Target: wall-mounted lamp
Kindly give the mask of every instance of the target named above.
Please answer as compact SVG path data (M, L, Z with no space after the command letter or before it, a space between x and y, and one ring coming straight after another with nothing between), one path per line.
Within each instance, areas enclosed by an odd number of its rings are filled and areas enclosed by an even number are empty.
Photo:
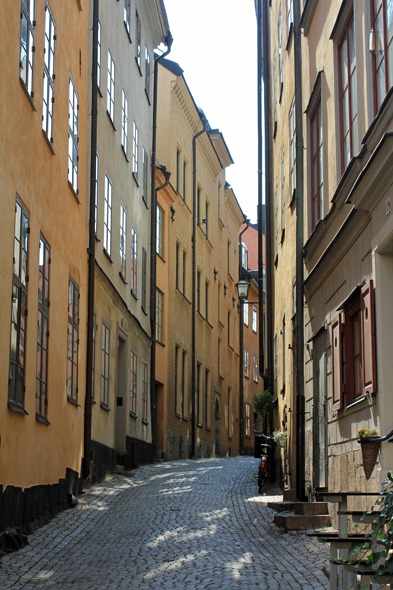
M171 222L175 221L174 220L175 214L176 212L173 206L173 205L170 206L171 218Z
M214 267L214 280L216 281L218 273L218 269L217 271Z

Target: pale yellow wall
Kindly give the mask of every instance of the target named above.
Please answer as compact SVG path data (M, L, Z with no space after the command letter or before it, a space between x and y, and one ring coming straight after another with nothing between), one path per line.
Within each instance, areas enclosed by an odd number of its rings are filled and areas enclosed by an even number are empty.
M39 484L52 484L65 477L66 467L80 473L83 443L86 337L85 322L81 321L79 327L78 407L67 401L66 388L68 281L70 274L80 287L80 317L86 317L87 279L85 228L85 170L87 107L87 11L80 11L78 2L64 3L59 0L51 0L50 5L56 25L56 40L53 124L53 154L42 131L42 109L45 1L36 0L36 13L33 100L29 100L19 79L18 70L20 43L20 2L10 4L2 0L0 4L3 14L7 14L0 27L3 50L1 60L2 82L0 93L2 106L0 117L1 135L0 182L3 194L0 200L2 264L0 270L0 322L2 329L0 340L0 438L0 471L2 486L13 485L27 487ZM28 306L26 345L26 372L25 415L16 413L7 408L10 340L10 322L13 257L13 243L16 193L30 215ZM48 379L48 425L40 424L35 418L35 399L38 291L38 258L40 231L51 246ZM79 203L67 183L68 152L68 89L71 72L79 98ZM78 58L81 50L81 66Z

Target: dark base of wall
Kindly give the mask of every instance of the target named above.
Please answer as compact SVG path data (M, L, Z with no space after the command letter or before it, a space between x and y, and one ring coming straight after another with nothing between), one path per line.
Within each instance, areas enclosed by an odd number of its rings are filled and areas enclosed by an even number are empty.
M18 528L23 534L29 534L44 524L48 522L57 514L61 511L70 507L71 495L77 496L81 489L81 481L78 473L68 468L66 470L65 479L60 479L58 484L39 485L24 489L14 486L7 486L5 490L0 484L0 531L10 528L14 529Z
M241 449L240 453L241 455L254 456L254 447L249 447L243 446Z
M114 473L116 469L116 451L99 442L92 440L91 443L92 458L91 473L91 482L94 483L102 481L109 475Z
M126 471L128 471L141 465L153 463L154 459L153 445L150 443L126 436L126 452L123 458L123 464Z

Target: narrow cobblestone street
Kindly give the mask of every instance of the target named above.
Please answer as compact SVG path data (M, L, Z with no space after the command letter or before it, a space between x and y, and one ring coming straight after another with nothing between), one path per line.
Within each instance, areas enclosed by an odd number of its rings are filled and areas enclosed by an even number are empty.
M267 502L281 497L258 494L255 474L258 462L249 456L223 459L187 460L152 465L140 468L130 477L116 476L81 495L77 507L64 512L29 537L29 545L23 549L0 559L0 589L113 590L193 589L258 590L295 589L322 590L328 588L328 581L320 569L329 559L324 546L302 534L282 534L273 523L274 512L265 506Z

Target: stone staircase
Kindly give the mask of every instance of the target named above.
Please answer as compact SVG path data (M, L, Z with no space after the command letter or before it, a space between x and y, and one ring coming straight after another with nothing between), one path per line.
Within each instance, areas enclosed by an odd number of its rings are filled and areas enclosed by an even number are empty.
M327 502L300 502L296 501L296 494L295 490L284 491L283 502L270 502L266 505L279 513L274 516L274 524L279 527L285 529L286 532L290 531L331 526L331 520L328 511Z

